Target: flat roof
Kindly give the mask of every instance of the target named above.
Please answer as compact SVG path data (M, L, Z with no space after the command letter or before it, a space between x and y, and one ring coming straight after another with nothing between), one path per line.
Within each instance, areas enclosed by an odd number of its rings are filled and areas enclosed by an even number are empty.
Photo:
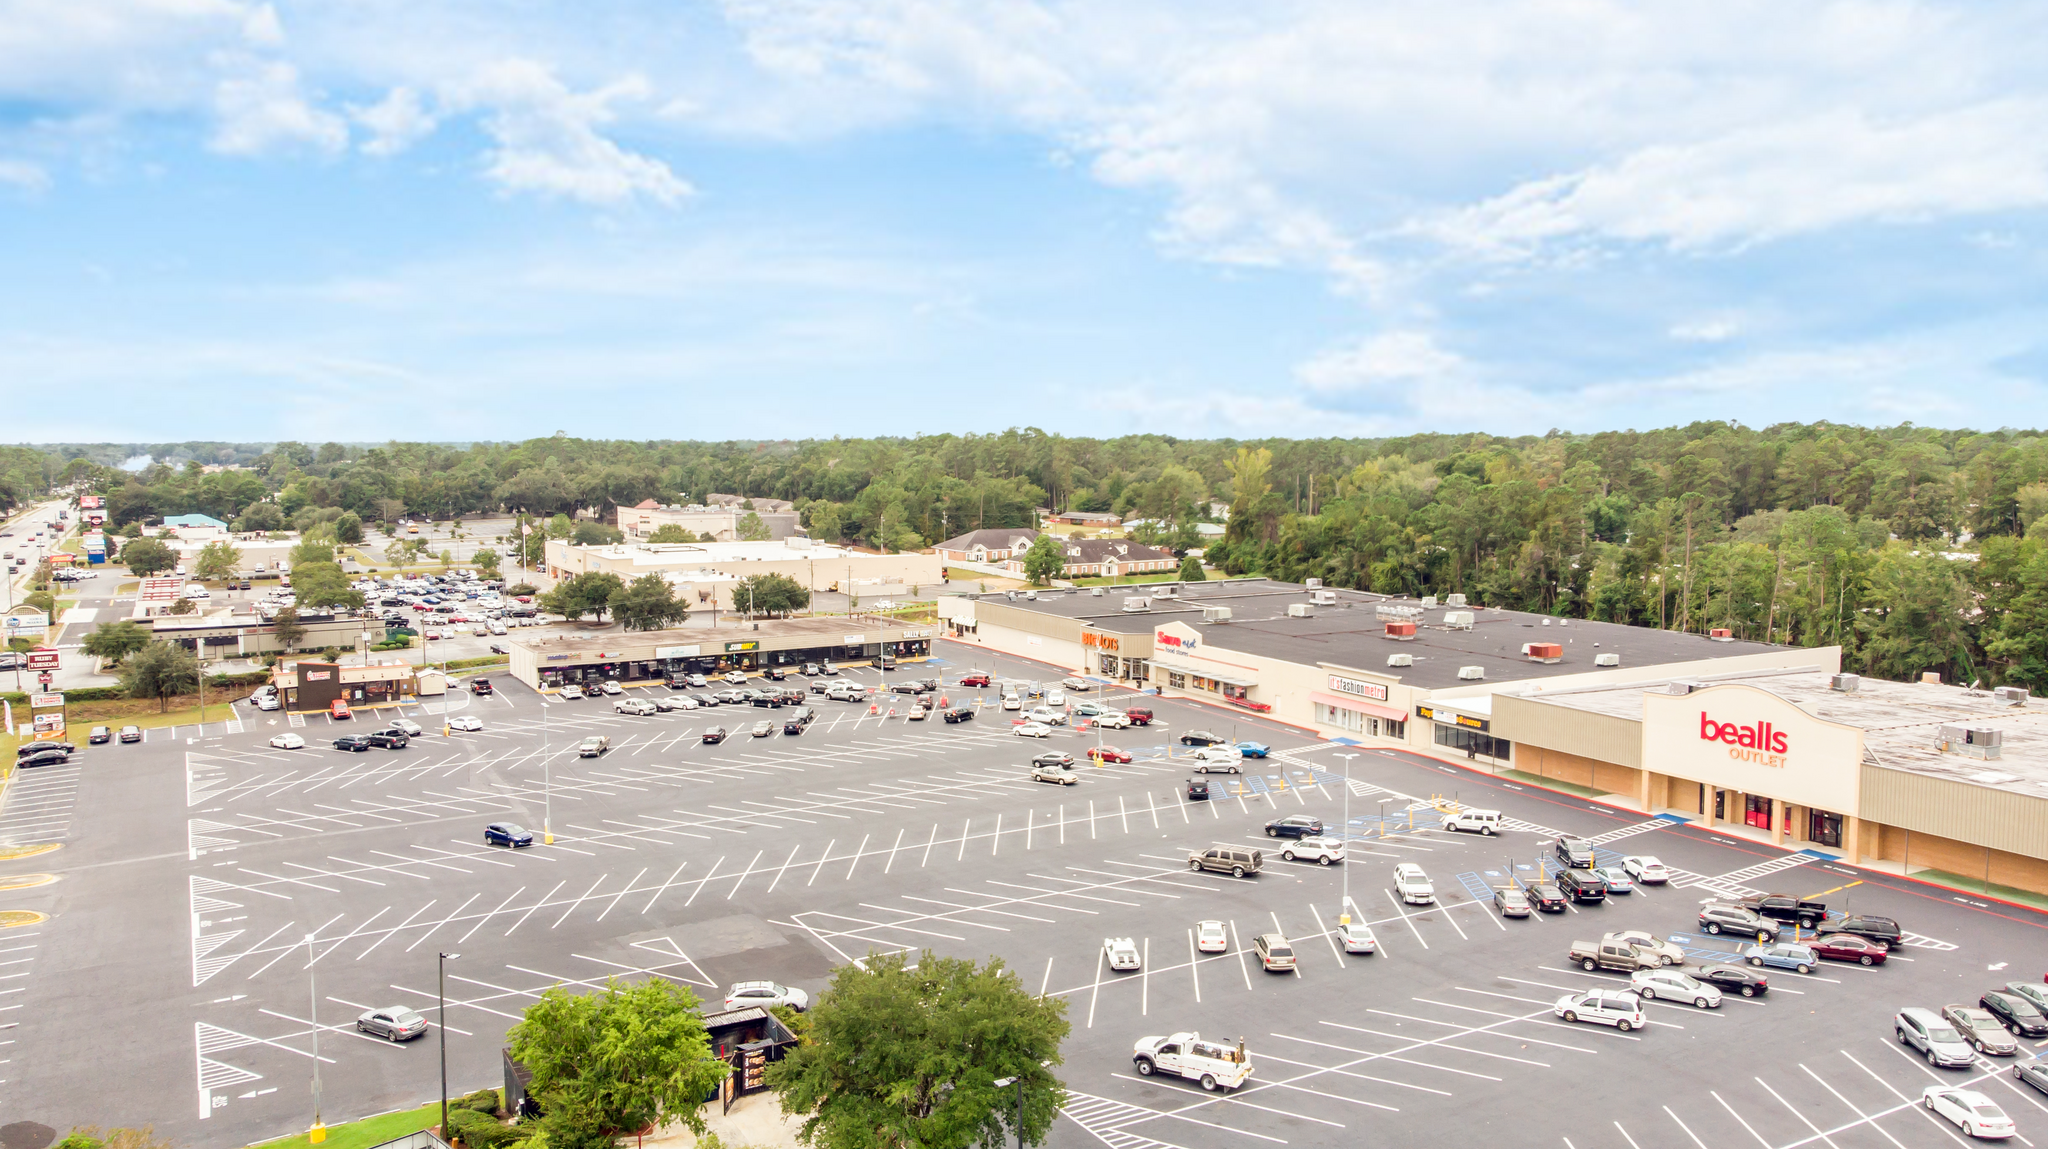
M841 562L855 560L900 557L896 555L885 556L828 544L791 545L791 540L674 543L670 544L628 543L585 546L558 543L564 554L631 562L634 566L674 567L695 564L707 567L723 563L825 560Z
M1685 676L1706 685L1741 684L1767 690L1819 718L1862 729L1867 760L1875 765L2048 798L2048 703L2031 697L2020 707L2001 701L1990 692L1949 685L1899 682L1862 677L1855 692L1834 691L1827 672L1792 670ZM1669 681L1648 680L1613 686L1590 686L1526 695L1530 700L1639 721L1645 692L1662 692ZM1942 725L1990 726L2001 731L2001 758L1987 760L1941 751L1936 742Z
M1101 597L1084 590L1038 591L1035 601L1001 592L973 596L982 600L1079 621L1092 628L1119 633L1143 633L1175 620L1201 629L1215 647L1305 664L1334 663L1389 675L1410 686L1431 691L1478 684L1458 677L1461 667L1480 666L1487 682L1508 682L1594 672L1596 654L1618 653L1622 670L1787 649L1753 641L1715 641L1701 635L1474 606L1423 606L1421 600L1329 587L1337 603L1315 605L1309 617L1289 617L1287 607L1308 602L1309 587L1260 577L1177 584L1179 598L1153 598L1150 611L1126 613L1121 609L1126 597L1152 595L1158 583L1105 588ZM1386 639L1381 608L1414 610L1418 633L1411 642ZM1552 641L1563 647L1563 659L1555 663L1532 662L1522 654L1523 643ZM1446 627L1444 614L1463 610L1473 614L1472 629ZM1228 622L1204 622L1204 606L1228 606L1233 614ZM1405 668L1385 665L1388 654L1408 654L1414 662Z
M910 628L900 623L879 624L869 618L853 619L838 617L761 620L756 623L741 622L713 627L695 626L648 631L609 630L590 636L568 634L506 639L506 645L549 655L594 656L638 646L651 648L675 645L701 645L715 642L764 640L782 638L829 637L832 641L821 645L842 645L846 635L861 634L868 641L896 641L906 629L918 629L935 636L938 628L935 624L918 624Z

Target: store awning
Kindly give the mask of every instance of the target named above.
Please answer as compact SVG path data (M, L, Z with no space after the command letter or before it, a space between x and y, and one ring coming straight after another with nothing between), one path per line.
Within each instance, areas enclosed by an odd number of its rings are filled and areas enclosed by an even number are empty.
M1383 704L1361 700L1355 697L1317 692L1310 692L1310 697L1313 702L1336 708L1349 710L1391 721L1407 722L1411 716L1405 711Z

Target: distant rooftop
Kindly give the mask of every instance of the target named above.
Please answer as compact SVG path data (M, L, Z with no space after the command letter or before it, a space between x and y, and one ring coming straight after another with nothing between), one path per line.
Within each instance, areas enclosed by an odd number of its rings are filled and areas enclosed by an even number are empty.
M1701 635L1473 606L1424 606L1416 599L1329 587L1337 602L1315 606L1310 617L1289 617L1287 607L1309 602L1307 586L1259 577L1176 584L1140 584L1105 588L1099 597L1086 590L1038 591L1036 601L1000 592L976 596L984 600L1080 621L1094 628L1119 633L1145 633L1168 621L1181 621L1208 631L1213 646L1307 664L1330 662L1386 674L1427 691L1482 684L1457 678L1460 667L1481 666L1490 684L1592 672L1596 654L1616 653L1624 669L1770 652L1783 647L1750 641L1715 641ZM1386 639L1381 607L1413 610L1418 630L1412 642ZM1564 647L1561 662L1534 663L1521 654L1524 643L1548 641ZM1444 614L1462 610L1472 613L1472 629L1446 627ZM1229 606L1233 616L1228 622L1204 622L1204 606ZM1124 613L1125 599L1136 596L1152 597L1149 612ZM1388 654L1410 654L1412 666L1387 667ZM1179 598L1157 598L1160 586L1177 587Z

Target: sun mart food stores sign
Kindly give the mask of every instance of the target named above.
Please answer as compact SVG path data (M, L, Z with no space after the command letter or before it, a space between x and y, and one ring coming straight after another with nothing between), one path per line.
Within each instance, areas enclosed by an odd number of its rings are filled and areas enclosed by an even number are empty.
M1858 814L1858 786L1862 753L1862 730L1816 717L1769 691L1741 684L1723 684L1677 696L1650 691L1643 694L1642 763L1645 769L1713 786L1850 815Z

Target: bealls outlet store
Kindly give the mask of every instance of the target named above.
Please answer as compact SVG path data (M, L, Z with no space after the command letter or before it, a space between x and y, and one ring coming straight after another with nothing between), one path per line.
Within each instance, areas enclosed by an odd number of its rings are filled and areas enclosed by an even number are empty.
M1897 683L1813 670L1790 670L1660 682L1496 693L1491 700L1491 726L1517 742L1525 771L1549 758L1549 777L1584 769L1605 790L1630 794L1648 811L1677 813L1781 845L1819 849L1858 864L1871 860L1897 863L1905 872L1932 871L1943 877L2048 893L2048 706L2017 691L1985 692L1931 683Z

